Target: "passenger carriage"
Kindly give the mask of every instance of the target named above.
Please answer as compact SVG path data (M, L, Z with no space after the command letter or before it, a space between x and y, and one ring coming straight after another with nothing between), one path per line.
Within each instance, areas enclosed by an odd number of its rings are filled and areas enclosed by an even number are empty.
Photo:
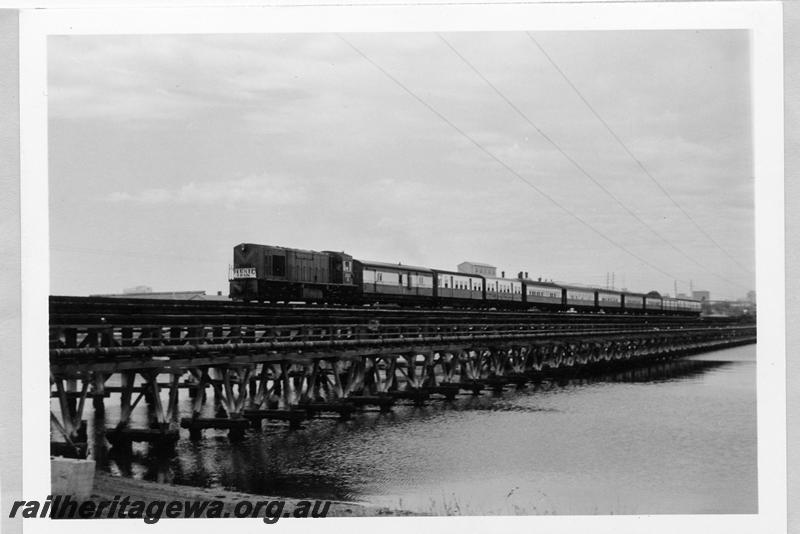
M535 281L524 278L522 278L524 301L531 307L546 310L556 310L561 308L563 304L563 287L549 282Z
M622 301L623 297L621 292L604 289L600 289L596 291L596 301L598 310L601 310L607 313L619 313L622 309L623 306Z
M488 306L497 303L518 303L521 305L523 301L523 289L521 280L492 277L485 277L485 300Z
M581 311L592 311L596 309L596 299L595 290L591 288L572 286L562 286L564 289L564 305L567 310L570 308Z
M663 313L663 300L661 296L657 292L653 291L644 296L644 308L646 313L655 314L659 314Z
M702 304L700 301L689 299L680 298L676 299L677 313L683 315L696 315L701 313L702 309Z
M644 310L644 294L637 293L623 292L623 308L625 312L632 313L642 313Z
M484 278L479 275L451 271L433 270L435 281L435 295L438 302L444 305L452 304L469 305L476 305L480 303L484 300Z
M679 303L678 299L671 297L662 297L662 309L665 314L676 314L678 311L678 303Z
M363 302L431 304L434 300L434 271L428 268L378 262L368 262L356 260L354 276L356 284L361 290Z

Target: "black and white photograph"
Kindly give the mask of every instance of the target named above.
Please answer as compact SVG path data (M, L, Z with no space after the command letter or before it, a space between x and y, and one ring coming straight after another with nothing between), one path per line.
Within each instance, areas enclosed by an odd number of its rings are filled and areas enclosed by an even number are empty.
M781 495L764 478L773 472L781 426L763 414L782 390L782 326L762 320L782 304L764 278L783 243L771 244L783 210L769 211L776 181L760 147L772 123L764 120L763 29L735 24L598 23L592 13L559 25L512 8L507 26L479 20L466 24L446 13L409 23L416 11L381 12L375 24L330 23L315 11L279 13L261 28L254 21L235 31L214 22L214 9L187 30L150 12L134 13L126 25L42 23L32 81L43 85L32 114L43 127L30 136L44 149L34 167L42 216L28 259L47 284L35 290L47 334L39 330L37 345L50 356L26 369L49 369L49 387L35 386L36 407L49 407L49 427L37 413L38 451L49 447L50 478L7 512L22 517L128 520L137 526L197 517L205 529L227 519L263 525L335 517L377 518L400 529L399 517L634 518L728 521L730 533L768 522Z

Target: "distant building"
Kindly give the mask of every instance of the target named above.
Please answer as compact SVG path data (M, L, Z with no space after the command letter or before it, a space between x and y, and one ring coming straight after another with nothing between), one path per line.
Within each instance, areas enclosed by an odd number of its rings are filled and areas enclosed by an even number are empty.
M756 291L752 290L747 292L746 300L750 303L753 304L757 303L756 302Z
M709 301L710 299L710 292L705 290L696 290L692 292L692 298L697 300L704 301Z
M120 294L95 294L89 296L96 297L125 298L160 299L169 300L212 300L216 301L225 300L230 300L228 296L224 296L220 290L216 295L207 295L205 291L200 290L192 291L178 291L156 292L152 291L152 288L145 286L137 286L143 291L132 291L137 288L130 288L126 289Z
M473 262L467 262L465 261L458 265L458 272L472 274L476 274L484 276L496 277L496 267L488 264Z
M721 300L719 301L703 301L703 307L705 315L734 317L743 316L755 316L757 312L756 305L746 300L726 301Z
M131 288L127 288L123 289L123 294L135 294L152 293L152 287L143 285L139 285Z

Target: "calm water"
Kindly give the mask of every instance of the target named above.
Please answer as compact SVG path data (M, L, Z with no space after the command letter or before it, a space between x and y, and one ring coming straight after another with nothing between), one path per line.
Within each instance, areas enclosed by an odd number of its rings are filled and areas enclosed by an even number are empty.
M701 355L658 368L608 376L590 381L576 381L506 392L502 396L460 397L451 406L438 401L424 408L397 406L392 414L365 413L348 422L314 421L296 433L275 425L250 435L244 443L229 444L224 431L205 431L205 439L198 443L181 440L174 458L152 459L143 446L131 461L111 460L107 468L130 476L205 487L222 487L258 494L359 501L426 513L497 514L634 514L667 513L757 513L755 345Z

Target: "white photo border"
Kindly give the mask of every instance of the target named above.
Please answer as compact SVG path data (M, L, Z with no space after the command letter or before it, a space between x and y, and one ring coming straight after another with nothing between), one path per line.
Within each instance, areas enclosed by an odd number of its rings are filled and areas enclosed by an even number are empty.
M51 532L100 532L111 527L125 530L191 528L198 534L235 526L293 531L323 528L330 533L362 528L421 528L458 533L532 528L555 532L691 532L759 533L786 532L786 384L784 282L783 103L782 5L778 2L637 3L591 3L557 4L453 4L167 8L60 9L22 10L20 18L21 193L22 265L23 489L25 499L42 499L50 493L48 403L48 307L49 285L47 56L48 35L102 35L125 34L385 32L649 30L686 29L737 29L750 30L756 221L756 285L758 297L757 398L758 456L758 513L737 515L684 515L364 518L311 521L286 520L267 527L259 520L221 519L213 521L167 520L146 527L137 520L26 521L23 529L32 534Z

